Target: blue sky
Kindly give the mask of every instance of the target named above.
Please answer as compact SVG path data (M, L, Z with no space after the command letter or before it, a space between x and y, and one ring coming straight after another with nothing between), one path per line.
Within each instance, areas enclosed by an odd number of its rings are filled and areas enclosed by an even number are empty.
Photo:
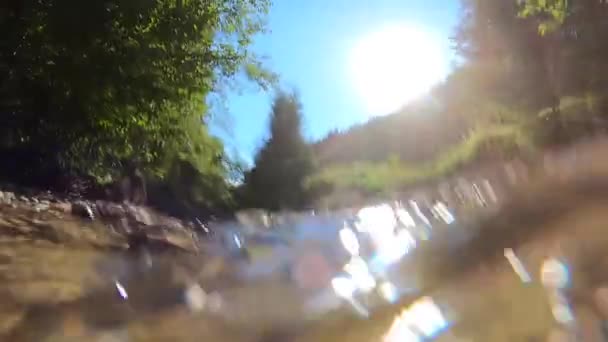
M270 33L257 37L253 48L254 52L268 57L268 67L280 74L282 84L297 89L302 99L304 118L304 134L310 140L318 140L334 129L343 129L371 118L354 88L348 65L350 52L358 40L387 24L402 23L419 27L438 37L446 56L450 56L450 38L459 16L459 0L275 0L269 16ZM239 94L230 94L226 102L228 113L216 117L211 125L213 133L222 139L229 153L236 153L249 162L267 135L268 118L272 99L271 94L250 90Z

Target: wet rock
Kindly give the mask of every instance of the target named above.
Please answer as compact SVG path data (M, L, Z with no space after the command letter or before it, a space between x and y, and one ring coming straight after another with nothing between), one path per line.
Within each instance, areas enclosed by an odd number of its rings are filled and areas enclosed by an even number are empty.
M71 204L71 212L74 216L75 215L93 220L95 219L95 215L92 208L90 204L84 201L77 201Z
M6 192L0 191L0 204L9 204L11 203L10 192Z
M169 217L160 217L159 220L159 224L165 227L170 230L185 229L185 225L179 220L175 218Z
M49 191L45 191L47 192L43 192L36 195L36 198L41 202L49 202L47 203L55 202L59 202L59 199Z
M153 217L154 216L149 209L145 207L141 207L127 204L125 206L128 216L136 222L147 226L155 224Z
M116 203L99 200L95 202L95 206L100 216L104 218L122 218L126 216L126 212L125 208L121 205Z
M175 240L164 236L154 236L148 235L144 230L138 230L127 234L128 250L133 253L141 255L143 253L152 253L154 254L170 252L185 253L189 254L197 252L189 245L184 246L178 241L173 241Z
M19 200L22 202L28 203L30 201L29 198L28 198L24 196L19 196Z
M59 202L55 203L52 203L50 206L51 209L62 213L72 213L72 204L67 202Z
M16 197L14 193L8 191L3 193L4 201L4 203L9 204L15 201L16 199Z
M34 209L36 212L40 212L49 210L50 209L50 205L48 204L38 203L34 206Z

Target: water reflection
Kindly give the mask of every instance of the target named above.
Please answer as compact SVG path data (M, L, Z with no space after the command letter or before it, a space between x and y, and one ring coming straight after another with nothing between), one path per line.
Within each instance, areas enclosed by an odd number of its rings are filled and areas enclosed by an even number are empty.
M431 222L430 221L427 217L421 210L418 204L415 200L410 200L409 203L414 212L418 217L420 219L421 219L424 224L428 226L431 226Z
M555 258L549 258L544 260L541 266L541 281L547 288L555 290L562 290L568 287L570 283L570 272L567 264L560 260Z
M551 257L544 260L541 266L540 275L542 284L546 287L548 295L548 299L554 319L560 324L568 327L574 325L575 318L571 308L570 303L566 295L565 291L569 286L571 282L569 269L566 263L556 258Z
M348 258L342 268L343 272L336 275L331 282L332 287L337 296L349 302L361 315L367 315L370 309L380 302L389 303L396 303L403 293L412 293L412 288L404 282L403 275L397 269L407 255L417 248L419 244L429 238L432 229L455 223L455 217L445 203L435 199L432 205L420 204L414 200L409 200L407 209L398 201L393 206L386 204L364 207L357 211L354 220L346 220L343 226L338 232L339 241L348 254ZM364 309L361 303L366 304ZM399 279L394 279L396 275Z
M383 282L379 287L379 291L381 295L387 302L391 303L395 303L399 298L399 292L396 286L393 284L389 282Z
M173 288L169 271L161 271L155 266L142 267L141 272L157 275L128 280L129 277L107 277L111 295L126 313L136 312L147 318L154 306L161 308L159 320L167 320L184 312L195 318L179 317L195 326L219 317L231 323L230 327L258 329L258 326L282 327L300 323L313 311L316 319L332 310L352 309L361 316L372 317L368 322L378 319L374 315L387 304L394 304L420 294L414 291L404 295L410 270L399 268L416 257L416 253L442 239L451 244L454 236L463 232L465 216L459 208L444 200L427 201L418 198L395 203L365 207L346 218L306 217L306 223L301 225L308 234L280 235L290 243L279 243L273 232L264 226L264 233L229 235L226 240L239 248L251 248L252 259L260 258L264 267L270 270L273 259L282 262L266 274L237 279L239 288L234 290L224 284L211 288L204 282L190 279ZM566 330L578 324L575 307L567 291L572 286L572 268L563 260L552 258L543 261L544 254L531 265L526 254L519 250L507 249L501 261L507 266L504 275L481 269L479 279L460 287L451 282L445 292L425 292L426 296L409 305L384 327L390 326L384 341L428 341L436 338L449 327L463 336L476 335L475 341L525 340L531 335L547 337L543 330L552 324ZM485 181L466 182L469 203L488 206L495 202ZM292 266L297 263L313 265L303 268L308 278L324 279L322 289L310 287L302 291L294 285L299 273ZM328 241L322 248L313 244L304 246L303 240L314 237ZM294 246L305 249L304 257L294 254ZM264 244L273 253L262 259ZM131 278L135 276L134 262L127 271ZM509 335L504 332L509 329L522 332L518 335ZM340 257L318 251L325 247ZM123 320L129 325L136 319L129 316ZM195 261L201 264L208 262L204 257ZM327 271L320 272L322 262L330 266L323 266ZM243 262L244 267L252 267L252 263ZM278 255L279 246L286 252ZM180 305L182 312L172 309ZM318 232L311 233L313 224ZM378 336L367 340L379 341ZM426 235L432 241L423 241ZM325 279L321 273L330 274ZM338 304L329 306L331 300Z
M207 295L203 289L197 284L192 284L186 288L184 295L184 301L188 308L193 312L198 312L202 311L205 307L207 300Z
M344 247L350 254L354 256L359 255L359 242L357 237L355 233L348 227L344 227L339 234L341 241Z
M455 218L448 208L443 202L439 201L437 201L433 207L432 209L435 216L441 219L447 224L451 224L455 222Z
M520 278L522 282L527 283L531 281L531 277L523 264L520 259L516 255L512 248L506 248L504 254L505 256L516 273Z
M407 210L404 209L399 205L396 210L396 214L400 222L404 227L408 228L412 228L416 226L416 224L414 220Z
M117 281L115 281L115 285L118 292L118 293L122 299L127 300L128 298L128 294L125 288Z
M435 337L447 329L449 325L441 310L430 297L423 297L412 304L401 312L399 316L395 318L389 330L384 337L383 342L405 342L424 341Z

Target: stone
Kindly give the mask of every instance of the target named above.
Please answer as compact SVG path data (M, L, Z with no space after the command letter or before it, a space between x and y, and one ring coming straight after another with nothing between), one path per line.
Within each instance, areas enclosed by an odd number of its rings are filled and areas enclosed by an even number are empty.
M97 210L102 217L120 218L125 216L126 212L124 208L120 205L115 203L104 201L99 200L95 202L95 204Z
M7 192L9 191L5 192L4 193L4 198L7 204L8 203L12 203L16 198L15 194L12 192Z
M46 204L39 203L35 205L34 208L35 211L38 212L46 211L50 209L50 206L47 204Z
M160 224L168 229L173 230L183 229L185 228L182 222L179 220L175 218L169 217L159 217Z
M72 214L93 220L95 219L95 216L92 209L90 204L84 201L77 201L73 203L72 204Z
M72 213L72 204L68 202L56 202L58 203L54 203L51 205L51 209L62 213Z
M139 223L149 226L154 224L154 219L153 221L152 215L147 208L127 204L125 207L129 216L134 220Z

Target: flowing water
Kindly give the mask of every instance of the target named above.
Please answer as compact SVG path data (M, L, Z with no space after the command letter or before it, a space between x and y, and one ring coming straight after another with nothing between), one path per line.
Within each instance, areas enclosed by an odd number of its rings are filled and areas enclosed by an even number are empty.
M280 234L288 244L247 242L251 261L227 256L215 242L173 232L159 241L172 241L170 246L149 244L135 250L126 235L99 222L26 207L0 206L0 341L338 341L558 341L565 340L603 341L603 319L608 318L608 234L604 234L608 215L608 185L602 176L580 182L556 183L538 187L528 186L510 202L490 204L492 196L473 191L469 194L487 214L473 216L466 206L432 204L430 208L414 202L366 207L349 213L305 214L284 224ZM214 229L239 229L238 224L222 224ZM195 245L197 249L173 247Z

